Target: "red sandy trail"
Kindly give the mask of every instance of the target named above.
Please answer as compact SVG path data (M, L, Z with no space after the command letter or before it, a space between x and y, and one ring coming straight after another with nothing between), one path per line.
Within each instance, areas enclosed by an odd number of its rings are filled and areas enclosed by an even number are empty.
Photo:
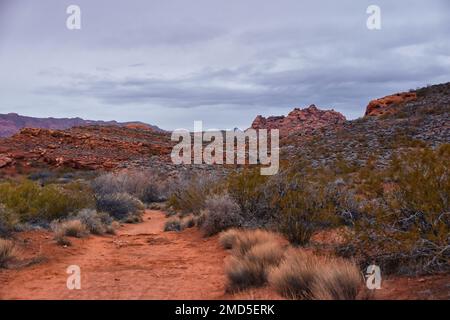
M147 211L144 216L144 222L139 224L128 224L122 227L112 236L92 236L82 239L71 239L73 245L66 248L56 245L51 233L47 231L22 232L16 235L19 251L19 256L22 261L29 261L38 257L47 258L33 265L13 267L9 269L0 269L0 299L187 299L191 300L206 299L281 299L271 288L251 289L235 295L225 295L226 278L224 272L224 260L228 254L218 245L217 236L204 239L196 227L179 232L162 232L166 218L161 211ZM383 299L450 299L450 274L420 278L395 278L382 282L383 289L376 292L374 298ZM66 270L69 265L78 265L81 270L81 290L68 290L66 283L68 276Z
M66 248L57 247L49 234L43 239L36 239L36 234L30 234L27 243L40 241L42 254L49 257L49 261L32 266L15 270L0 271L0 299L211 299L222 298L224 294L225 277L223 271L223 260L227 254L219 247L217 238L204 239L197 230L190 229L181 233L163 232L165 217L163 213L156 211L149 211L145 214L143 223L126 225L118 230L115 236L94 236L73 242L73 246ZM81 269L81 290L69 290L66 285L67 277L66 270L69 265L78 265Z

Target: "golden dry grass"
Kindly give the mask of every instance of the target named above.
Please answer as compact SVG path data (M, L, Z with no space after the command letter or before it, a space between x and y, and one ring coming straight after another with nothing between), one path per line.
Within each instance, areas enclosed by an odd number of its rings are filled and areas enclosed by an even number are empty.
M55 228L55 239L60 238L66 236L71 237L80 238L84 237L89 234L89 231L85 225L79 220L70 220L59 223Z
M6 267L7 263L13 259L15 257L16 251L14 242L9 240L4 239L0 239L0 268L5 267Z
M220 233L219 238L219 242L224 249L232 249L235 244L237 238L240 232L238 229L230 229Z
M225 264L225 271L228 279L227 292L233 292L250 287L256 287L264 285L267 281L267 277L270 269L274 266L278 265L283 258L284 254L284 247L280 242L276 234L270 232L259 230L243 231L235 230L231 230L222 234L219 240L224 247L232 248L232 255Z
M278 293L287 298L293 299L334 300L351 300L356 299L362 282L362 278L358 269L352 262L343 259L320 257L302 251L297 249L290 249L286 255L286 258L280 263L278 267L272 269L269 275L269 283Z

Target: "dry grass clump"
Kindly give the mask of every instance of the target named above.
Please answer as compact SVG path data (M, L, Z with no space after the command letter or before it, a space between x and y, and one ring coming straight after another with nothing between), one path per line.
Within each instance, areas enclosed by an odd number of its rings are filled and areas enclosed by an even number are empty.
M236 242L237 238L241 231L237 229L229 229L229 230L221 232L219 236L219 242L224 249L232 249Z
M69 221L64 221L56 224L52 227L55 233L55 239L60 238L65 236L70 237L81 238L86 236L89 234L89 230L87 229L86 225L81 222L83 221L77 220L67 220Z
M359 289L362 283L362 279L358 269L354 264L349 261L343 259L319 257L296 249L291 249L284 260L280 263L278 267L272 269L269 276L269 282L282 296L293 299L322 300L352 300L356 299Z
M362 278L358 269L355 265L349 261L341 259L332 259L330 263L324 266L322 272L318 274L312 290L314 298L320 300L353 300L357 297L360 286L362 282Z
M275 242L279 241L278 237L275 233L259 229L254 230L246 231L241 231L237 236L233 249L235 255L245 256L248 251L254 246L258 244L264 243Z
M167 220L165 224L164 229L165 232L170 231L178 231L176 232L182 231L183 227L183 225L181 219L178 217L172 217Z
M16 251L14 242L10 241L11 240L0 239L0 268L2 268L6 267L7 263L13 259L15 257Z
M196 220L194 216L190 215L191 216L184 217L182 220L182 229L191 228L193 228L196 224Z
M269 270L280 263L284 255L284 247L279 241L276 235L270 232L260 230L242 231L231 229L221 235L219 240L224 247L232 249L232 255L226 263L225 269L228 279L227 291L232 292L251 287L263 286L267 281Z

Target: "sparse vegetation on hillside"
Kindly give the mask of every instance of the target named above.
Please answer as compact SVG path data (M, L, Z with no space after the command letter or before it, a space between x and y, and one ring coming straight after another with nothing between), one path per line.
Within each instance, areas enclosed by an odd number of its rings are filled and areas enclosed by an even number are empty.
M360 218L355 222L354 237L350 238L347 246L341 248L341 252L348 255L355 255L364 261L373 261L382 266L385 273L418 273L448 270L450 258L450 185L450 145L444 145L435 150L422 149L405 152L394 159L389 168L378 173L382 178L370 181L374 188L384 189L381 195L366 205Z

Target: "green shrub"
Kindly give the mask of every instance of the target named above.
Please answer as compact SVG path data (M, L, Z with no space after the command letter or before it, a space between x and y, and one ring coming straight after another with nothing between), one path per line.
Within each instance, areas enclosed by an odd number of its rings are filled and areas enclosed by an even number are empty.
M382 174L389 183L390 187L385 190L380 198L374 199L365 206L365 212L355 225L354 236L348 239L349 243L337 250L340 254L356 256L362 264L372 262L381 266L384 273L403 273L407 274L426 273L449 270L450 248L450 161L450 145L443 145L435 150L426 148L422 149L407 151L394 158L390 165Z
M4 206L4 205L0 203L0 237L4 237L9 236L10 232L14 229L15 225L18 223L18 219L16 215L9 209Z
M238 173L234 173L229 176L227 180L227 191L232 199L237 203L241 210L245 225L251 227L256 227L261 226L267 223L273 215L270 205L274 190L268 182L269 178L266 176L262 176L259 169L249 169Z
M292 243L298 245L303 245L308 243L312 235L317 231L323 228L333 226L337 224L339 220L336 210L336 204L333 202L327 186L307 179L306 177L301 176L292 178L290 187L279 199L280 212L279 219L279 229L288 239Z
M75 182L63 185L50 184L42 187L36 183L28 180L17 183L13 182L5 182L0 184L0 198L5 207L16 214L20 222L47 221L66 217L70 214L84 208L88 208L94 206L94 199L91 191L89 187L81 183Z
M219 192L221 190L221 186L217 178L210 176L193 176L191 177L183 177L179 179L172 184L168 200L168 204L171 208L184 214L188 214L192 213L198 216L205 205L205 201L212 195Z

